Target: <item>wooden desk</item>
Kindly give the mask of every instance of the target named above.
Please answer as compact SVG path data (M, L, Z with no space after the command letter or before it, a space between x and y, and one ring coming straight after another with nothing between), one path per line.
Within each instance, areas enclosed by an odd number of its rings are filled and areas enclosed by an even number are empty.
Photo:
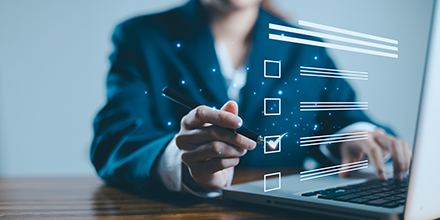
M157 198L142 197L131 193L107 186L97 177L72 178L0 178L0 219L120 219L247 219L330 219L327 217L298 212L230 201L219 198L215 199L200 199L188 195ZM234 182L249 180L252 178L246 177L241 179L237 177Z

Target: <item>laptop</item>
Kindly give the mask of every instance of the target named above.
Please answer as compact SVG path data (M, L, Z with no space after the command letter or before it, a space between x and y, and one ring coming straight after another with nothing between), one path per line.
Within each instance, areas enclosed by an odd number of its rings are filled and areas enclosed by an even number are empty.
M273 173L261 180L238 184L223 188L223 197L227 199L276 207L327 215L339 218L360 219L429 219L440 218L440 173L436 171L440 166L440 150L439 143L437 138L440 134L439 126L440 122L440 105L438 97L440 93L440 49L440 3L434 3L433 14L431 25L429 44L419 108L412 161L408 178L402 182L392 179L385 181L378 181L373 172L359 171L353 171L349 177L341 178L336 174L313 180L303 181L307 173L284 176L280 173ZM388 177L392 175L392 170L390 166ZM360 160L358 167L363 165Z

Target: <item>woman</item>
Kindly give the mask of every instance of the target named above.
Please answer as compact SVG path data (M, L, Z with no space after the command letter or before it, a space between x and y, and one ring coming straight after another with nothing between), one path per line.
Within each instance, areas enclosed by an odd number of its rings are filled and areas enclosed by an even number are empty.
M358 161L367 155L379 179L386 179L383 156L390 153L394 163L394 176L400 179L405 177L412 156L407 144L388 133L370 120L362 111L299 112L299 103L304 100L348 102L355 101L355 93L345 80L299 76L299 65L336 69L335 65L323 48L268 40L268 23L292 26L267 11L268 2L259 0L192 0L187 5L163 13L133 18L117 26L113 36L115 50L110 57L111 66L107 80L108 98L107 104L97 115L94 122L95 137L92 144L91 159L100 177L109 183L133 187L142 191L157 190L185 191L208 197L220 195L217 190L231 182L234 167L239 163L244 166L261 167L302 166L304 159L310 155L323 164L330 163L329 158L335 163ZM317 147L299 148L298 137L339 132L342 128L343 132L358 131L370 131L368 139L335 145L320 152ZM262 146L258 147L255 142L230 130L238 128L244 124L263 135L289 133L282 141L284 147L280 153L264 155ZM164 86L170 86L206 105L190 111L161 97L161 91ZM277 61L282 70L278 78L266 78L263 73L265 60ZM264 110L264 101L268 96L280 102L270 103ZM264 111L281 110L274 116L265 116ZM301 38L319 40L311 37L297 35ZM240 118L237 113L240 105Z

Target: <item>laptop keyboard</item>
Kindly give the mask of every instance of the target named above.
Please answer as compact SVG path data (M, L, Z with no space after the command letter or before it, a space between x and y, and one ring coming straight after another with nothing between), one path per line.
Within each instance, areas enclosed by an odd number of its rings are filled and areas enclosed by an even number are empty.
M318 196L319 199L323 199L339 201L353 203L369 205L374 206L379 206L387 208L393 208L404 205L405 203L408 181L406 180L401 181L390 179L386 181L374 180L370 181L360 184L351 185L340 187L332 188L311 192L304 193L301 195L307 197L319 195Z

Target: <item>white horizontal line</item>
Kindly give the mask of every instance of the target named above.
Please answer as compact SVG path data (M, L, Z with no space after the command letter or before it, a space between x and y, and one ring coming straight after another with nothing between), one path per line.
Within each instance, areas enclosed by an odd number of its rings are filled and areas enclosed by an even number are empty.
M352 165L349 166L336 168L332 169L319 172L313 173L302 175L300 175L300 178L309 177L309 176L313 176L326 173L338 171L343 170L355 168L355 167L368 166L368 163L364 163L360 164Z
M373 43L361 40L358 40L350 38L342 37L334 35L321 33L307 30L289 27L275 24L269 23L269 29L284 31L292 33L300 34L305 35L312 36L320 38L329 39L344 42L361 45L373 47L390 50L394 51L398 51L398 48L393 46L383 45L384 44Z
M361 140L366 140L369 138L367 137L365 138L360 138L350 139L335 141L321 142L317 143L305 144L301 144L300 147L305 147L318 145L327 144L339 143L346 142Z
M315 70L332 71L348 73L353 73L364 74L368 74L368 72L353 71L349 70L332 69L323 68L309 67L304 66L300 66L301 69L310 69Z
M368 102L300 102L300 104L316 104L314 103L319 104L368 104Z
M362 132L358 132L346 133L337 134L327 135L316 136L304 137L299 138L301 139L310 139L321 138L338 136L351 135L364 134L368 134L367 130Z
M342 173L358 170L368 168L368 166L365 166L363 167L354 168L352 169L339 171L334 173L324 174L319 176L315 176L303 179L300 179L300 181L304 181L313 179L323 177L332 175Z
M354 107L352 108L361 107L368 107L368 105L360 105L356 104L350 105L316 105L310 104L312 105L300 105L301 108L309 108L314 107L318 108L335 107Z
M335 78L351 79L367 80L369 79L367 78L360 78L352 77L336 76L323 75L317 74L301 74L299 75L306 76L311 76L320 77Z
M323 47L348 51L361 53L380 56L388 57L393 58L398 58L398 55L396 54L389 53L359 48L330 43L315 41L303 39L284 36L279 35L269 34L269 39L278 40L288 42L296 43L315 46Z
M322 71L306 70L300 70L301 73L311 73L326 74L337 75L344 76L348 76L363 77L368 78L368 75L354 74L343 73L329 72Z
M300 172L300 174L303 174L313 172L329 169L350 165L358 164L363 163L368 163L368 160L363 160L361 161L360 161L348 163L337 165L326 167L316 169L305 171Z
M344 110L368 110L368 108L333 108L331 109L302 109L299 111L329 111Z
M394 44L398 44L398 41L396 40L380 37L368 34L366 34L358 32L333 27L325 25L318 24L310 22L300 20L298 21L299 25L315 28L330 31L344 34L349 35L365 38L384 42Z
M313 142L322 142L327 141L338 140L340 139L345 140L349 139L354 138L368 137L368 134L364 134L362 135L355 135L347 136L337 137L327 138L319 139L315 139L300 141L301 144Z

